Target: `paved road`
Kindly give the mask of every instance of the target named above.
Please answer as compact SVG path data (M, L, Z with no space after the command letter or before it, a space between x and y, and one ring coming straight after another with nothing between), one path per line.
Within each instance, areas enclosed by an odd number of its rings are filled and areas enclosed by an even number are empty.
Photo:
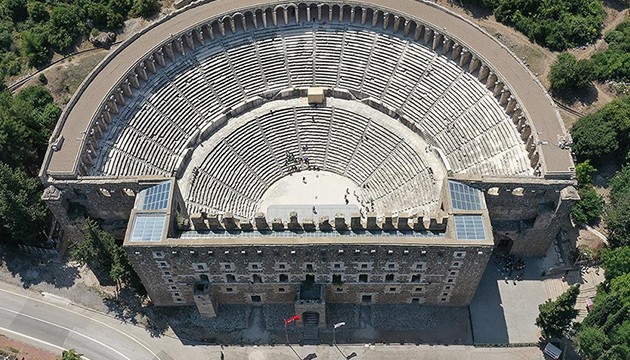
M39 346L58 353L63 349L74 348L91 360L111 360L115 359L128 360L160 359L153 351L134 337L99 320L97 316L89 316L63 308L54 303L64 304L64 300L48 296L41 296L40 299L10 290L3 286L0 290L0 331L19 340L29 340Z
M355 360L418 359L459 360L545 359L538 348L475 348L471 346L379 345L374 346L360 345L343 345L338 348L326 345L319 346L289 347L281 345L272 347L251 347L229 346L222 350L219 346L203 346L185 345L178 339L165 336L153 339L143 328L122 322L106 315L87 310L72 304L66 299L45 294L43 295L8 284L0 283L0 333L15 339L59 354L64 349L74 348L89 360L198 360L220 360L222 351L225 360L289 360L309 358L314 359L313 355L320 359L343 359L343 354L357 353Z

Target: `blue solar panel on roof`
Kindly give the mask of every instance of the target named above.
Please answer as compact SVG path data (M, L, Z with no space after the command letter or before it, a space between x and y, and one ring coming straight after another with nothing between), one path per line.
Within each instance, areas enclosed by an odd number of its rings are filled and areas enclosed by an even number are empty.
M485 228L482 215L454 215L455 222L456 234L458 240L482 240L486 239Z
M169 195L170 191L170 181L168 181L160 184L147 189L143 191L144 195L141 210L159 210L166 209L168 202Z
M464 184L456 182L449 181L449 189L451 197L452 203L453 208L460 210L479 210L482 208L481 199L481 191Z
M135 217L131 234L130 241L145 242L160 241L162 237L162 233L164 226L166 217L165 215L151 214L140 214Z

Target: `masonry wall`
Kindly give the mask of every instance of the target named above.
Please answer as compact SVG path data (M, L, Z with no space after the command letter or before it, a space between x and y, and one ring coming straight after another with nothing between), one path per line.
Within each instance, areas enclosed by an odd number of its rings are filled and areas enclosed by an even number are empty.
M483 180L460 180L483 190L493 229L495 242L507 239L512 242L510 253L520 256L531 257L543 257L551 244L562 229L571 227L569 215L571 207L579 198L571 180L561 181L556 180L507 178L501 179L483 178Z
M357 245L284 246L236 246L222 247L185 245L181 246L131 246L127 244L126 248L132 263L142 280L154 304L159 306L182 305L193 305L193 285L207 276L215 299L219 304L234 303L256 303L252 296L260 296L260 303L283 303L296 301L296 288L309 275L313 275L316 283L325 285L325 302L358 303L365 301L363 295L371 295L371 303L408 303L413 302L442 305L465 306L471 302L492 251L492 246L451 246L443 245L411 246L381 245L377 246Z

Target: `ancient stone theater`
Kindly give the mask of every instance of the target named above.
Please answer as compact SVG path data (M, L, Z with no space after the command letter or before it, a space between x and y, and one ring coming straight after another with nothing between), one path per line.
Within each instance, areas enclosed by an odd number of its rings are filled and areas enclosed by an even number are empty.
M88 76L67 106L55 130L40 174L46 188L43 196L61 226L66 241L81 241L81 219L92 218L121 240L153 303L159 306L196 306L203 316L218 316L221 304L294 304L295 311L325 326L327 303L369 304L412 303L443 306L468 306L492 253L501 251L521 256L542 257L567 222L570 207L578 197L574 186L574 166L568 146L570 141L554 103L525 65L506 47L472 23L432 3L408 0L384 0L295 2L260 0L220 0L194 2L155 22L118 46Z

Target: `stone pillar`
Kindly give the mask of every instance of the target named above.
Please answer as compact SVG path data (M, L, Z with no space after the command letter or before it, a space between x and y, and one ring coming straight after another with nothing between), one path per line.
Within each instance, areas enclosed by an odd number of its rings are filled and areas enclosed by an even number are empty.
M412 21L406 20L404 25L403 34L405 37L409 35L411 29L411 25L414 23Z
M284 24L287 25L288 25L289 21L288 16L288 10L287 8L283 8L283 14Z
M384 222L382 226L382 229L385 231L391 231L395 230L394 224L393 223L393 219L391 213L385 213L384 216Z
M335 216L335 229L338 231L343 231L348 229L345 219L345 217L343 213L336 213Z
M197 40L201 45L205 45L205 41L202 27L198 27L194 32L195 35Z
M500 95L503 90L504 86L503 82L499 81L498 80L495 84L493 91L493 96L497 97L500 96Z
M267 230L269 229L269 225L266 220L265 215L265 214L261 212L257 212L254 219L256 229L261 230Z
M514 111L517 104L517 102L513 95L508 100L506 107L506 111L508 114Z
M395 226L397 227L399 231L403 231L410 230L408 223L409 217L410 216L406 213L400 213L397 218L396 220Z
M311 232L316 231L316 227L314 222L312 218L304 218L303 221L302 225L305 232L306 231Z
M384 12L383 15L383 29L386 30L388 28L390 19L389 17L389 13L388 12Z
M365 24L367 20L367 10L366 8L362 8L362 13L361 24L364 25L365 25Z
M481 67L481 60L477 58L473 58L470 63L469 66L469 72L472 73Z
M363 230L363 227L361 223L361 214L356 212L353 212L351 215L351 219L350 226L353 231L362 230Z
M127 79L125 79L121 84L121 90L122 90L124 95L127 96L132 96L133 94L130 83L131 82Z
M367 229L370 230L379 230L379 225L378 227L376 213L372 212L368 212L367 215Z
M274 218L272 222L272 230L275 231L283 231L284 229L284 224L282 219L280 218Z
M482 81L487 78L490 72L490 68L487 65L483 64L482 65L478 75L478 80L481 81Z
M148 80L148 76L146 70L146 66L143 64L140 65L135 68L135 70L136 72L142 80L146 81Z
M416 23L416 28L414 34L414 41L418 41L422 36L425 28L423 25L417 24Z
M466 64L467 65L472 58L472 54L468 51L469 50L463 49L460 57L459 66L463 68Z
M131 72L127 77L127 78L132 86L137 89L140 87L139 79L138 78L138 74L134 72Z
M393 28L393 32L396 33L399 31L400 27L400 17L398 15L394 15L394 21Z
M486 88L490 89L494 87L496 85L498 78L494 72L490 71L486 82Z
M278 25L277 12L275 9L273 10L272 11L272 21L275 27L276 26Z
M455 42L453 49L451 57L452 60L455 60L459 58L460 57L463 50L463 47L460 45L456 43Z
M224 226L226 230L231 231L239 230L239 220L235 218L233 213L229 211L224 213L222 221Z
M193 35L192 31L189 31L188 33L184 35L184 39L186 43L187 46L192 50L196 49L195 48L194 42L193 39Z
M167 42L162 48L167 57L171 60L174 60L175 56L174 54L172 42Z
M429 44L432 40L434 35L434 31L431 29L426 29L424 35L424 44Z
M301 230L301 225L298 221L298 213L294 211L293 210L290 214L289 218L288 229L292 231L297 231Z
M373 12L372 27L376 27L378 20L381 15L381 12L378 10L374 10Z
M201 230L205 230L209 229L205 221L205 214L203 213L194 213L190 215L190 220L193 225L194 229L198 231Z
M219 219L218 214L214 213L207 215L208 225L211 230L218 230L222 229L221 224L219 221Z
M499 104L503 106L505 106L507 103L508 99L511 95L511 93L509 90L505 89L504 89L502 90L501 91L501 95L499 100Z
M443 43L444 37L442 34L438 33L434 36L432 44L432 48L434 51L440 47Z
M330 224L328 216L321 216L319 220L319 227L320 231L331 231L332 229L332 225Z

